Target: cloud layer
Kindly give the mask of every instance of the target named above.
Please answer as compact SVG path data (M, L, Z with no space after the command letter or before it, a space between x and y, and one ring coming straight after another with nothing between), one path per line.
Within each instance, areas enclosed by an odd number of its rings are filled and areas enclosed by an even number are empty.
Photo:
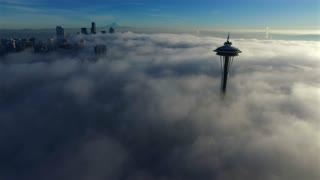
M284 179L298 180L303 179L315 180L320 178L320 114L318 110L320 103L320 65L319 42L258 40L236 39L232 43L244 52L235 59L229 83L227 97L220 98L220 69L219 58L211 51L223 43L224 39L186 35L121 33L123 34L86 36L86 48L80 53L53 53L45 55L36 54L26 51L1 58L0 72L0 179L39 179L84 180L95 179L144 180L245 179L277 180ZM93 62L93 46L100 43L108 45L108 55Z

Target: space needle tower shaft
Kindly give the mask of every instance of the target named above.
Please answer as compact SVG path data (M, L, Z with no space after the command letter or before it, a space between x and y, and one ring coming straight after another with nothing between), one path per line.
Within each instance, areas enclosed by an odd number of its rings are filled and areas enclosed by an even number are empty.
M223 72L222 83L222 92L224 92L225 94L226 90L228 77L229 73L230 61L230 57L226 56L225 58L224 56L224 59L222 63L223 63L223 67L222 74Z
M238 54L242 52L238 49L234 47L232 47L232 43L229 41L230 35L229 33L228 36L227 40L224 44L224 45L214 50L219 57L220 55L221 67L221 72L222 76L221 83L221 90L224 95L226 93L228 77L232 66L234 57L239 55Z

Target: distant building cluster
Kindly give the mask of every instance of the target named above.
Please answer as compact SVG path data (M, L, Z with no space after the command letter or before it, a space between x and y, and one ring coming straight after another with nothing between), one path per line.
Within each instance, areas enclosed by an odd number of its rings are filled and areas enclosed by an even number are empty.
M46 53L52 51L56 49L56 47L54 39L48 38L47 42L43 42L41 41L35 42L33 48L34 48L34 52L37 53Z
M85 46L85 41L86 40L82 39L78 42L74 44L71 44L67 41L64 28L61 26L56 26L56 38L49 38L45 41L38 41L34 38L24 39L17 39L13 38L5 39L1 39L0 46L0 56L7 55L5 54L20 52L28 48L33 48L34 53L46 53L60 49L79 49ZM98 56L104 56L107 52L107 46L102 44L94 46L94 53ZM90 32L92 34L97 34L96 22L92 22ZM89 35L87 27L82 27L80 32L77 33L77 35L83 34L84 35ZM113 27L109 27L109 33L111 34L115 33L115 29ZM102 34L106 34L106 31L101 31Z
M94 22L91 23L90 33L93 34L97 34L97 30L96 23ZM90 34L88 32L88 28L84 27L82 27L80 33L81 31L81 34L86 35ZM112 27L109 28L109 33L111 34L115 33L115 29ZM101 31L102 34L106 34L106 31L104 30Z
M26 49L27 48L32 48L35 42L35 38L25 39L20 39L10 38L8 39L1 39L0 46L0 55L4 55L10 53L20 52Z

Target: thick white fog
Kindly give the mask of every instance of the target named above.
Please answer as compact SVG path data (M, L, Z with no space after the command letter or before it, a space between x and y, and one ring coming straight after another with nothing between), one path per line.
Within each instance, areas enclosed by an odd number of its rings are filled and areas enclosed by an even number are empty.
M235 58L228 85L227 94L223 99L220 95L220 60L212 50L223 44L225 39L189 35L153 34L153 35L128 33L86 36L86 46L81 52L65 54L67 53L32 54L31 50L1 57L0 68L0 179L49 180L112 180L228 180L232 179L243 180L253 179L266 180L320 180L320 52L320 42L241 39L231 39L234 45L244 52ZM97 44L108 44L108 55L93 61L93 46ZM74 37L72 41L77 41L81 37Z

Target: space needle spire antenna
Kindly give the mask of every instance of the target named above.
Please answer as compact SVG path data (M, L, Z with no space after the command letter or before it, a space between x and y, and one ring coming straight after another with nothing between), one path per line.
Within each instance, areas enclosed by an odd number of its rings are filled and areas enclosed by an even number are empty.
M233 62L235 56L238 56L239 52L240 53L242 52L237 48L232 46L232 43L229 41L230 37L230 33L228 33L227 41L224 44L224 45L214 50L219 57L220 55L221 68L221 72L222 76L221 81L221 91L224 95L226 92L227 86L227 82L228 78Z

